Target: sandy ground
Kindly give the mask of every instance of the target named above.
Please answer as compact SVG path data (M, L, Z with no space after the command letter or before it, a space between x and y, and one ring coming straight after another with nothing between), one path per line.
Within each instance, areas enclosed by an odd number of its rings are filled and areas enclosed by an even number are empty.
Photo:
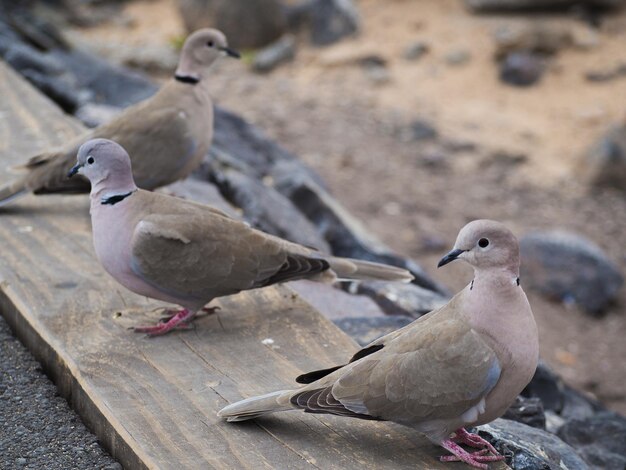
M626 117L626 78L599 84L585 81L584 72L626 63L626 11L609 17L598 32L590 32L583 23L564 15L531 19L549 21L598 42L592 49L568 48L557 54L539 85L524 89L507 86L498 81L492 33L501 26L528 22L526 17L473 16L459 0L360 0L364 31L359 37L325 49L314 49L301 40L296 60L264 76L253 74L243 62L223 61L217 69L212 84L217 102L242 114L314 167L328 182L334 194L379 237L399 252L413 256L436 278L454 290L463 287L472 274L459 264L437 272L436 261L452 243L459 228L470 219L485 217L504 221L519 235L535 229L560 228L575 231L597 242L626 274L626 197L618 192L590 192L578 178L579 156L604 129ZM581 311L529 295L539 325L542 357L572 384L590 392L611 407L626 414L626 295L623 288L619 302L601 319L591 318ZM119 21L81 32L89 41L127 40L135 45L160 43L167 47L183 31L172 0L131 1L123 14L133 21ZM404 138L410 121L421 118L433 124L443 139L473 145L454 152ZM374 54L386 60L389 81L375 85L360 66L337 64L357 51ZM424 40L431 49L425 57L413 62L403 58L403 50L415 40ZM466 64L450 65L445 56L456 51L466 51L470 57ZM498 153L525 156L522 162L494 157ZM440 240L443 246L433 249L432 240Z

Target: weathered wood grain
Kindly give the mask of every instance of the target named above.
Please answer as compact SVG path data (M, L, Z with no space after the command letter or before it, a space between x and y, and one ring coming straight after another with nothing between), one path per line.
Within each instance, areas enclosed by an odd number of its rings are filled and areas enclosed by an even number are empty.
M221 299L219 313L198 319L194 330L151 339L129 332L128 326L157 319L159 304L128 292L111 280L94 259L88 216L88 202L85 196L28 196L0 210L0 309L10 324L43 365L68 400L115 458L127 468L267 468L288 469L461 468L460 464L442 464L435 458L442 452L415 433L399 426L291 412L241 424L227 424L216 418L216 410L243 397L295 386L293 378L301 372L342 362L356 350L355 344L287 286L268 288ZM79 126L0 62L0 184L15 176L3 170L38 151L63 142L82 130Z

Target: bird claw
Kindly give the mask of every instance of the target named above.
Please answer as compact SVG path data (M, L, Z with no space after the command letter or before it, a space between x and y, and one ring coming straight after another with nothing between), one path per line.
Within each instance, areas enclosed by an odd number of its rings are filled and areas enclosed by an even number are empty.
M157 325L145 326L138 326L133 328L133 331L137 333L146 333L149 337L163 335L173 330L188 330L193 328L193 326L190 322L194 314L186 309L184 309L177 312L172 317L166 317L166 321L160 321Z
M493 445L478 435L467 431L463 427L454 432L456 433L454 439L458 442L465 444L471 447L478 448L486 448L490 452L495 455L499 455L498 451L493 447Z
M485 448L472 453L466 451L450 438L441 443L442 447L454 455L441 456L440 459L443 462L461 461L476 468L487 470L488 466L484 463L504 460L504 457L499 454L491 444L474 434L469 433L461 428L455 432L455 439L474 447L480 446ZM486 455L491 452L495 455Z

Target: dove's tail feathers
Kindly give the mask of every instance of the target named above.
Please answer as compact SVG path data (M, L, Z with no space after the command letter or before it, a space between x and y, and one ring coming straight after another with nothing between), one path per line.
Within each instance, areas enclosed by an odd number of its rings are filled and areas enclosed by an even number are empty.
M26 180L24 177L0 187L0 207L19 197L25 195L28 191L26 185Z
M224 418L230 422L242 421L252 419L265 414L281 411L291 410L295 409L290 403L290 397L293 391L283 390L255 397L248 398L227 406L218 412L218 416Z
M328 260L331 268L335 273L339 280L379 280L388 281L409 282L414 279L413 275L408 271L401 268L368 261L344 258L330 258Z

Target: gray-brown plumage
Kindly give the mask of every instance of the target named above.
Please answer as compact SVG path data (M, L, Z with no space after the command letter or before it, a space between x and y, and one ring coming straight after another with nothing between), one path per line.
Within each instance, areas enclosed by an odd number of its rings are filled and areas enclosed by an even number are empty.
M138 294L180 305L184 308L165 323L135 330L153 335L165 333L178 326L184 326L213 298L296 279L333 280L337 277L349 279L375 279L409 281L413 277L403 269L362 261L332 257L256 230L213 208L165 195L137 189L133 181L129 157L122 147L110 140L96 139L81 145L78 155L78 162L71 171L72 175L79 172L91 181L91 216L96 255L104 267L118 282Z
M0 189L0 205L29 192L37 194L89 192L89 182L82 178L67 179L67 169L74 164L79 146L91 138L108 138L121 143L131 153L135 181L139 187L151 190L186 177L199 165L209 149L213 132L213 107L209 92L207 79L209 67L223 54L238 55L227 47L226 37L218 30L204 29L191 34L184 44L175 77L168 82L152 97L127 109L112 121L87 132L58 149L31 158L22 168L27 173L23 176Z
M299 389L281 391L235 403L220 410L219 415L230 421L246 420L271 412L298 409L313 413L326 413L357 418L393 421L414 428L452 453L441 460L460 460L479 468L487 468L484 462L502 459L491 445L476 435L468 433L463 427L487 423L502 415L532 378L538 359L538 339L536 325L528 302L519 282L519 247L515 236L500 223L486 220L470 222L460 231L454 250L441 260L440 266L456 259L464 259L474 268L474 280L446 305L424 316L403 328L381 338L357 353L348 364L303 375L297 378L298 382L308 384ZM458 446L459 442L484 449L471 454ZM485 455L488 450L495 455Z

